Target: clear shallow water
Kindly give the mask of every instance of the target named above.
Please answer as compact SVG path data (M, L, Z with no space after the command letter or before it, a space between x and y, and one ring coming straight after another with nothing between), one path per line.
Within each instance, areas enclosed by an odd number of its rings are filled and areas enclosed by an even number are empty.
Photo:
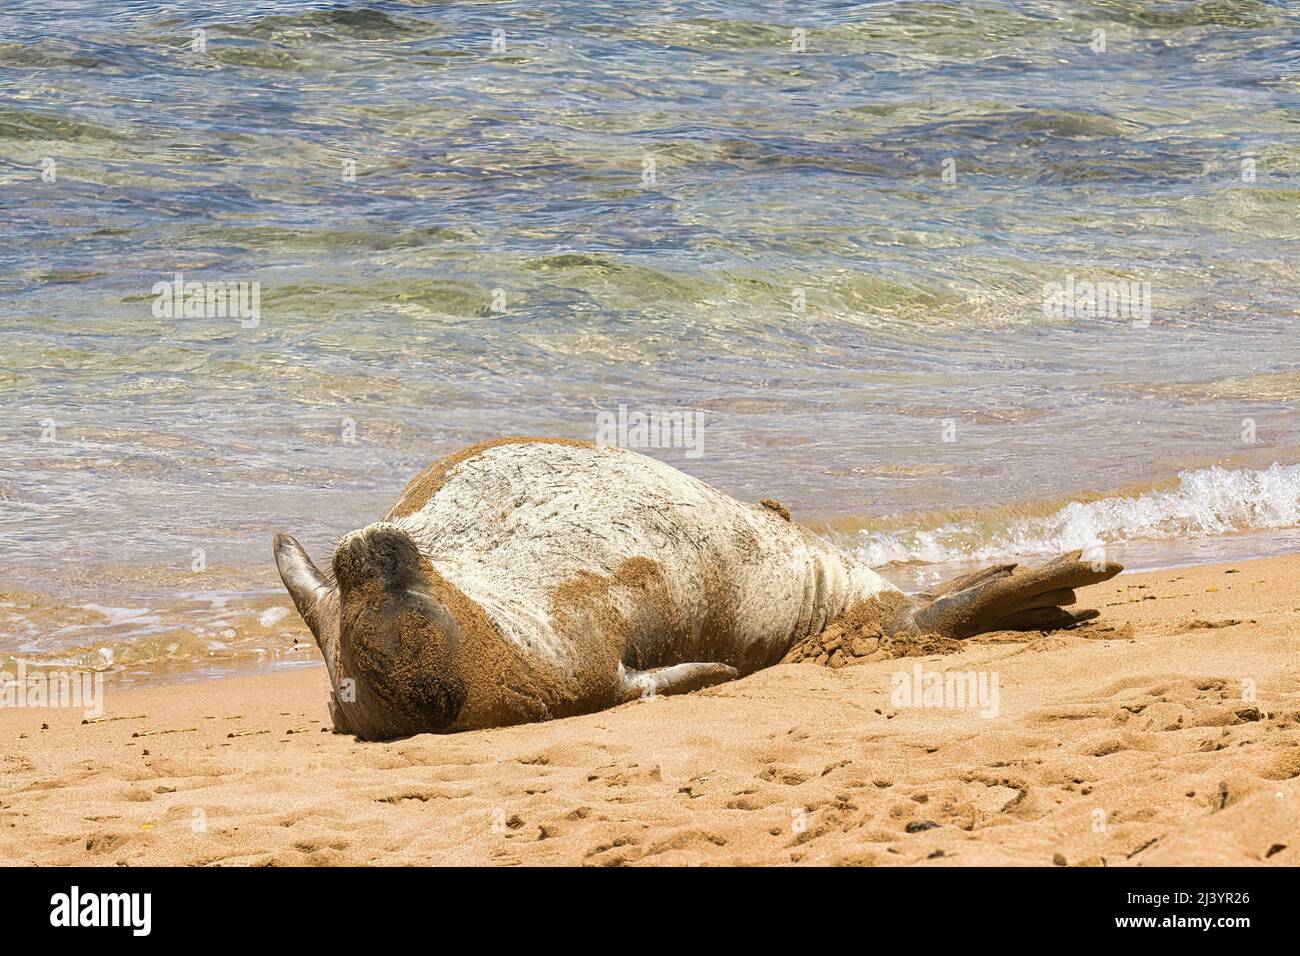
M104 6L65 0L4 4L0 18L0 578L35 602L0 650L146 639L161 647L249 632L263 642L292 640L291 620L267 628L214 616L203 602L227 593L251 620L274 598L269 536L289 529L323 560L334 537L381 515L406 479L435 456L477 439L516 432L594 438L598 411L674 406L704 415L704 453L651 452L746 500L774 497L875 559L933 566L1066 544L1154 537L1209 557L1206 535L1287 528L1296 490L1276 481L1271 511L1239 506L1273 463L1296 463L1300 50L1297 15L1282 3L985 3L615 4L214 2ZM259 282L262 314L255 329L223 317L157 318L152 287L180 271L190 280ZM1151 326L1137 329L1128 317L1043 316L1044 285L1071 277L1150 282ZM163 615L152 637L131 617L47 619L40 594ZM1174 503L1148 497L1219 463L1237 477L1202 481ZM1073 524L1062 508L1112 498ZM807 30L807 52L791 52L791 29ZM206 29L206 53L190 50L195 28ZM197 548L217 574L191 571Z

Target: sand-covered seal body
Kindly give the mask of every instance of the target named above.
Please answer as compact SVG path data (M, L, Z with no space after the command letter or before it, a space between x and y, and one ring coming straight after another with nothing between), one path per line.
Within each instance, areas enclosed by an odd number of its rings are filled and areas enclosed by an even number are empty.
M334 691L331 708L337 729L375 738L496 726L594 711L644 695L696 689L775 664L794 645L855 605L876 599L898 610L908 602L881 577L770 506L744 504L659 461L624 450L564 440L506 439L474 446L440 460L410 482L384 520L343 537L335 551L332 577L321 574L293 538L276 536L276 560L286 585L322 648Z

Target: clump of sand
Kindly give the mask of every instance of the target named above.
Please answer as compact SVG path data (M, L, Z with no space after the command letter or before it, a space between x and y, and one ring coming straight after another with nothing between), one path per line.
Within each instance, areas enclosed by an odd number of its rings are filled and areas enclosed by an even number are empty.
M932 633L908 633L886 636L878 625L869 624L853 625L837 622L827 627L822 633L808 638L798 644L783 658L782 663L810 663L837 668L896 658L949 653L958 649L960 642Z
M838 669L846 666L903 657L950 653L960 649L960 642L935 633L913 633L905 632L888 635L883 623L900 610L902 596L890 594L884 601L879 599L855 605L817 634L809 636L792 648L783 659L781 663L812 663Z

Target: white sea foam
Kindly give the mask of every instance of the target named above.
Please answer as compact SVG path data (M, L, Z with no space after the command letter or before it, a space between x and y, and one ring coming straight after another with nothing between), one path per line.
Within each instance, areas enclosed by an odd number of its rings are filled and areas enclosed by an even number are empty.
M1050 554L1114 543L1156 539L1198 539L1234 533L1300 527L1300 465L1273 465L1263 470L1211 468L1181 472L1175 488L1126 497L1109 497L1089 502L1070 503L1051 514L1017 519L1002 527L981 528L967 524L949 524L884 532L864 530L856 543L856 555L867 563L981 561Z
M259 618L259 622L262 627L267 628L273 627L282 619L290 613L289 609L284 607L272 607L263 612Z

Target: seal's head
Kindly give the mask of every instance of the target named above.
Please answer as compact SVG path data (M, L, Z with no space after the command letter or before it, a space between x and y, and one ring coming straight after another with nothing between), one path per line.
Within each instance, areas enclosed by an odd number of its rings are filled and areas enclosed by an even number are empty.
M420 553L412 539L395 524L381 522L344 536L334 552L332 583L314 565L303 548L290 536L277 534L274 547L279 572L300 614L315 636L326 661L333 691L330 709L336 730L372 740L452 729L465 702L465 688L458 672L458 647L464 636L455 617L437 594L442 580Z

